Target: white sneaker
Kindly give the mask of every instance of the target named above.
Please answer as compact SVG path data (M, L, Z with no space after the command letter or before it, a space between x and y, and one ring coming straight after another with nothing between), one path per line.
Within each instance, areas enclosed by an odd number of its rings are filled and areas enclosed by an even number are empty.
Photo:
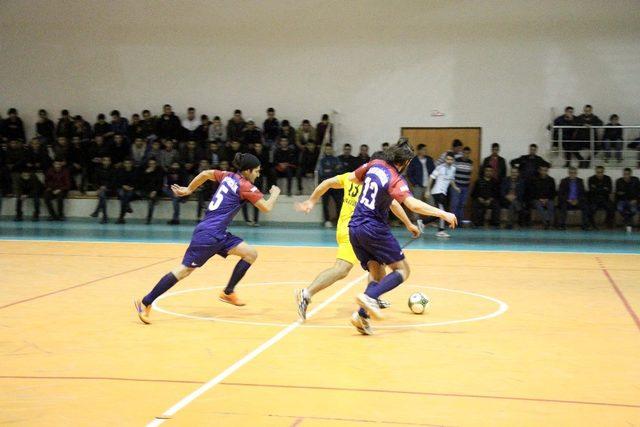
M437 236L435 237L445 238L449 238L450 236L449 234L444 231L438 231L435 235Z
M357 304L367 312L373 319L378 320L383 318L380 307L378 304L377 300L370 297L363 293L357 296L356 299Z
M631 233L632 231L632 227L630 226L626 226L626 231L627 233Z
M360 316L357 311L352 314L352 316L350 320L352 325L358 330L358 332L364 335L372 335L372 331L369 320Z
M324 227L327 228L331 228L333 227L333 223L332 225L331 221L327 221L324 223Z
M418 227L420 232L423 233L424 233L424 227L425 227L422 219L418 219L417 222L417 227Z

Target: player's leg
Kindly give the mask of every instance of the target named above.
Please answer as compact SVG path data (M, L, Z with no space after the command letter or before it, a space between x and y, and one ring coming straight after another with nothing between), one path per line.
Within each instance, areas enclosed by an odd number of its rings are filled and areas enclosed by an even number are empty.
M231 238L240 240L241 242L226 252L229 254L237 256L241 258L235 266L226 288L224 290L220 295L219 299L224 302L239 306L245 305L245 303L239 300L235 292L235 288L238 283L244 276L253 263L256 261L258 254L255 248L249 245L245 242L234 236Z
M299 317L302 321L306 320L306 310L313 296L320 291L330 286L336 282L346 277L353 267L353 264L342 259L338 258L332 267L321 272L307 288L296 290L295 294Z
M165 293L179 281L190 275L194 268L181 264L162 277L150 292L141 300L136 299L134 302L140 320L146 324L150 324L150 318L149 318L153 302L161 295Z
M371 288L370 287L378 285L379 283L386 274L386 266L376 263L369 266L369 278L367 289ZM380 308L383 309L389 308L392 305L389 301L378 298L377 302Z
M377 299L382 295L392 290L403 282L408 278L410 271L408 263L403 258L400 261L389 263L388 266L392 271L383 277L377 285L368 286L366 292L357 296L357 301L361 308L358 313L364 317L372 316L375 319L381 319L382 317ZM376 261L369 261L368 265L369 269L379 268L380 264Z

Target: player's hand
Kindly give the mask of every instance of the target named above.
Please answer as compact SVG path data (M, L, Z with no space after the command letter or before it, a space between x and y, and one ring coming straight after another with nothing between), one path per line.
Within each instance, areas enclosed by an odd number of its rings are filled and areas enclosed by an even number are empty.
M183 197L190 195L192 192L187 188L189 187L183 187L176 184L172 184L171 188L173 192L176 196Z
M278 196L281 192L280 188L275 185L274 185L270 188L269 193L273 196Z
M421 232L418 226L417 226L412 223L411 223L405 228L411 233L413 238L418 238L421 234Z
M452 229L456 228L456 227L458 223L456 216L452 213L446 212L443 213L442 219L449 224L450 228Z
M313 208L315 204L310 200L308 199L303 202L299 203L296 203L295 206L296 211L302 212L306 214L310 213Z

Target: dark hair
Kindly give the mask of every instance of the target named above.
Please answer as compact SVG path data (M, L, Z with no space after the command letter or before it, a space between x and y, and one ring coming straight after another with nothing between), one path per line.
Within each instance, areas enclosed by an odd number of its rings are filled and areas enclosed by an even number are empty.
M369 146L367 144L363 144L359 146L361 147L360 148L366 147L368 150Z
M500 148L500 144L498 143L493 143L491 146L492 150L494 148Z
M452 147L459 147L463 146L463 142L458 139L454 139L452 145Z
M83 120L82 116L80 115L76 115L75 117L74 115L74 120Z
M214 116L213 120L220 120L220 116L216 116L218 115Z
M577 171L577 168L575 166L571 166L567 169L570 171Z
M237 114L242 114L242 111L238 109L237 109L235 110L234 111L234 115Z
M15 108L9 108L7 113L8 115L13 114L17 114L17 109Z
M383 160L387 161L387 159L384 151L380 150L375 152L371 155L370 160Z
M448 151L445 156L445 158L447 157L451 157L455 159L455 155L454 152L450 151Z
M533 143L529 145L530 149L532 147L538 148L537 144Z
M388 163L399 164L403 164L407 161L412 159L415 155L412 148L407 140L402 140L387 150L386 149L385 153Z
M274 108L270 107L266 110L268 114L270 112L275 112Z
M583 107L586 108L594 108L589 104L587 104Z
M604 170L604 166L598 165L598 167L597 165L595 169L597 170L600 169Z
M150 115L150 111L147 109L146 109L142 111L142 114L149 113Z
M131 117L135 117L139 118L141 116L137 113L135 113L131 115L133 116Z
M329 118L329 115L327 114L323 114L321 120L327 120L328 122Z
M47 111L44 109L40 109L38 112L38 114L47 114Z
M629 167L625 168L624 167L623 172L627 172L631 173L631 168L627 168Z
M97 119L99 120L103 120L105 119L105 115L103 113L99 113L101 114L98 114Z
M609 120L613 120L614 118L619 119L619 116L616 114L612 114L609 119Z
M421 149L426 147L426 145L424 144L418 144L417 146L417 150L421 150Z
M260 160L255 156L251 154L247 153L237 153L234 158L232 165L240 172L245 170L254 169L260 166Z
M310 124L309 120L308 119L304 119L302 122L302 124Z
M571 106L566 106L564 110L565 112L570 109L573 110L575 109Z
M470 153L471 149L469 146L465 146L463 149L463 151L469 151Z
M347 143L346 142L343 146L343 149L349 147L347 148L352 148L351 144Z
M195 108L193 107L189 107L187 111L195 111Z
M167 107L171 108L172 106L169 104L164 104L163 107L163 109Z
M290 124L289 120L286 120L286 119L282 121L281 124L282 127L286 126L290 126Z
M390 143L388 142L383 142L382 144L383 148L384 146L389 147L390 145Z
M69 115L69 111L67 109L63 109L62 111L61 109L61 115L65 116Z
M110 114L110 116L115 116L113 115L120 117L120 112L117 110L112 110Z

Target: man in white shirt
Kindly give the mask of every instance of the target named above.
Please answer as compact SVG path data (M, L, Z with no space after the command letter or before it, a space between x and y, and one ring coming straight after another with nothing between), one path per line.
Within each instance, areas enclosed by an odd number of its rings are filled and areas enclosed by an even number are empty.
M426 196L432 195L435 202L440 209L444 209L447 202L447 195L449 186L451 186L457 191L461 190L456 186L455 181L454 152L447 152L443 163L437 166L428 179ZM440 219L438 228L437 237L448 238L449 234L444 231L444 221ZM435 184L431 187L433 180L435 180Z
M186 129L190 135L201 125L200 119L196 117L196 112L195 108L191 107L187 109L187 117L182 120L182 127Z

